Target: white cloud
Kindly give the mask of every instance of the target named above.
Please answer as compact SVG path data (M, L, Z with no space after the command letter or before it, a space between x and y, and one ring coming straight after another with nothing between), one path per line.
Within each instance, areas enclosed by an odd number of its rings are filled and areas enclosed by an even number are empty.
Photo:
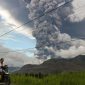
M10 13L7 9L3 8L0 6L0 16L1 16L3 20L2 19L3 24L8 25L9 25L9 28L6 29L11 30L12 30L12 29L16 32L24 35L32 39L36 39L32 36L32 28L24 26L17 29L15 29L23 24L16 20L15 19ZM2 27L1 29L3 29ZM4 29L3 31L5 31Z
M55 49L52 47L45 47L45 48L54 53L55 53L56 57L55 58L61 57L64 58L73 58L79 55L85 55L85 40L77 39L71 39L70 42L67 43L71 43L71 46L67 49L63 49L57 50L59 49ZM69 39L67 40L63 40L65 41L69 41ZM66 38L66 37L65 36L65 38Z
M72 38L68 35L68 36L65 34L61 34L59 37L59 39L63 40L64 38L65 42L67 40L68 42L69 40L72 46L68 49L61 49L56 51L55 54L58 56L60 56L64 58L72 58L79 55L85 55L85 40L80 39L76 39ZM73 8L73 12L75 13L70 14L69 17L72 23L73 22L79 22L85 19L85 0L73 0L72 4Z
M71 58L75 57L79 55L85 55L85 40L77 39L71 39L70 43L71 43L72 46L69 47L69 49L62 49L55 51L55 54L58 56L60 56L64 58Z
M59 32L58 39L60 41L66 42L71 41L71 36L69 34L63 33L62 34L60 33Z
M85 40L79 39L72 39L71 43L73 43L71 44L78 47L79 46L84 46L85 48Z
M7 32L13 29L14 29L14 32L22 34L27 37L32 38L30 39L34 39L34 37L32 35L32 31L30 27L25 27L27 26L20 27L19 29L15 29L18 27L22 25L23 24L16 20L15 19L10 13L7 9L3 8L0 6L0 16L2 20L0 22L0 36ZM21 66L25 64L39 64L40 63L38 59L34 58L32 58L28 56L24 53L18 52L3 53L1 53L1 52L5 52L12 51L12 50L1 45L0 44L0 59L1 57L5 58L5 63L9 65L10 66ZM11 40L16 41L16 37L13 35L11 34L13 33L9 33L8 35L1 37L0 37L0 41L3 40ZM3 44L2 42L1 44Z
M3 8L0 6L0 15L2 18L4 20L8 23L16 25L18 22L15 20L14 19L8 10Z
M41 63L39 59L38 61L38 59L34 57L30 57L24 54L25 53L17 52L9 52L9 51L13 51L12 50L1 45L0 46L0 58L4 58L5 60L5 64L8 64L10 66L22 66L26 64L40 64ZM8 52L10 53L1 53L3 52Z
M9 31L9 26L6 24L2 22L0 22L0 36ZM15 37L12 35L11 34L4 36L0 37L0 40L15 40Z
M71 21L74 22L78 22L83 20L84 18L85 20L85 0L73 0L72 4L73 6L73 11L74 13L69 16Z
M57 55L62 57L65 58L71 58L75 57L79 55L85 55L85 47L83 46L75 47L77 46L73 46L69 48L70 49L64 50L62 49L57 52Z

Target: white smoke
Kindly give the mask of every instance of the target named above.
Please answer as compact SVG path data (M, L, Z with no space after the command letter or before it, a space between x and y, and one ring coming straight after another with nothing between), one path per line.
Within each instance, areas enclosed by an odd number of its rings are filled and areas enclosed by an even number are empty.
M26 54L19 52L12 52L14 50L12 50L1 45L0 46L0 58L4 58L5 60L5 64L9 65L7 66L12 66L17 67L15 66L20 67L26 64L38 64L43 63L36 58L27 56ZM11 52L10 52L10 51L11 51Z
M73 14L69 15L71 21L73 22L77 22L81 21L85 19L85 0L73 0L72 4L73 8L73 12L75 12Z
M45 14L45 15L34 21L34 26L35 28L33 32L33 36L36 38L37 42L36 49L37 47L38 53L37 55L42 58L47 58L48 56L55 57L72 57L74 56L83 54L85 49L84 50L85 46L84 41L85 43L85 41L77 39L72 39L71 36L65 33L61 33L60 30L61 24L62 26L62 21L64 21L66 17L67 19L69 16L70 20L71 21L72 21L72 17L71 17L74 12L74 6L73 2L75 2L75 0L71 3L71 2L66 5L63 6L58 9L57 9L54 11L49 13L45 13L48 12L56 7L58 7L62 5L62 4L67 2L71 0L30 0L31 1L29 3L26 1L29 1L29 0L27 0L25 1L28 3L27 6L27 7L29 11L29 15L28 15L30 19L33 19L42 15ZM78 52L81 50L83 52ZM71 50L71 55L70 53ZM75 19L74 21L76 21Z
M32 28L31 27L26 27L26 26L20 27L23 24L14 18L10 12L10 11L7 10L6 8L4 8L2 6L0 6L0 16L2 18L2 22L0 22L1 26L3 25L6 25L5 29L6 28L4 31L3 27L0 28L0 33L2 29L4 32L2 34L4 34L5 31L8 32L8 30L12 30L13 29L15 32L25 35L27 37L31 38L31 39L36 39L32 36L32 30L31 30ZM18 28L16 29L16 28ZM8 27L8 28L7 28ZM20 27L20 28L19 28Z
M70 49L64 50L62 49L57 52L57 56L58 55L64 58L74 58L76 56L81 55L85 55L85 47L83 46L75 47L77 46L73 46L69 48Z

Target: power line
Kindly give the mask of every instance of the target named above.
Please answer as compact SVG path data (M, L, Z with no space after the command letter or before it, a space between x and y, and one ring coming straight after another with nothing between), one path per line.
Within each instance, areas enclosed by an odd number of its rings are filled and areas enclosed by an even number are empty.
M45 12L44 14L38 17L34 18L33 20L31 20L21 25L19 27L16 27L15 29L13 29L1 35L0 35L0 37L3 37L5 35L9 34L10 32L14 31L16 29L20 28L21 27L45 15L46 13L49 13L61 7L61 6L63 6L71 2L71 0L61 5L57 6L57 8L55 8L47 12ZM83 6L80 6L79 8L76 8L76 10L79 9L80 7L83 7ZM57 4L56 4L57 5ZM84 5L85 6L85 5Z
M85 7L85 5L82 5L74 9L74 11L82 8ZM70 15L75 16L77 15L75 14L79 14L82 13L81 10L76 13L74 12L75 13ZM62 19L66 19L65 20L69 18L69 16L66 16ZM81 37L80 39L85 39L85 37ZM40 26L39 28L41 28ZM24 30L23 28L22 30ZM39 31L39 30L38 29L38 31Z
M46 12L38 17L35 18L23 24L18 27L7 32L1 35L0 36L1 37L2 37L8 34L16 29L18 29L23 26L29 23L34 21L43 16L46 14L47 14L63 6L73 1L71 0L69 1L65 2L67 1L65 1L61 4L58 5L59 4L55 4L59 6L55 7L57 8L51 9L51 10Z
M57 8L55 8L49 11L44 13L44 14L40 16L35 18L35 19L29 21L16 28L17 29L33 21L43 16L47 13L49 13L59 8L60 7L65 5L71 2L71 1L67 2L62 4L63 5L58 5ZM22 52L23 51L24 52L29 51L33 52L33 51L29 49L35 49L33 48L29 48L27 49L17 50L4 52L0 52L0 53L4 53L17 52ZM7 32L0 36L1 37L5 35L10 33L11 32L15 30L14 28L13 30L11 30L8 32ZM83 6L81 6L75 9L75 10L79 9L84 6L85 6L84 4Z

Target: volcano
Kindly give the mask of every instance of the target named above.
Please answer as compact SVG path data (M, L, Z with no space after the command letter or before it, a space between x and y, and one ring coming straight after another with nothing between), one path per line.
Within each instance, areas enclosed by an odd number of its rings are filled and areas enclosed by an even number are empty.
M39 65L34 65L28 64L23 66L18 72L19 73L38 73L47 74L61 72L68 72L81 71L85 71L85 55L80 55L74 58L66 59L62 58L50 59Z

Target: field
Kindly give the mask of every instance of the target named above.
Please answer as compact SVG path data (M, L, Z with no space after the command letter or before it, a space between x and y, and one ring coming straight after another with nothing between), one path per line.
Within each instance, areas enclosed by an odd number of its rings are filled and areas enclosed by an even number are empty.
M13 75L15 74L11 75L11 80L12 84L10 85L85 85L85 72L71 72L67 73L63 72L64 73L60 73L53 75L55 74L51 75L41 78L35 77L22 74L20 75Z

